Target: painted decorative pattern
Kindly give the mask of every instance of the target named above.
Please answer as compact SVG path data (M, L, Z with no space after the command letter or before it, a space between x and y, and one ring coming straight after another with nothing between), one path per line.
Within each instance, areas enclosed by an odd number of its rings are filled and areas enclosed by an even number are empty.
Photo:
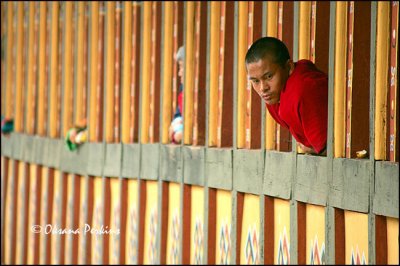
M203 263L203 246L204 236L203 225L202 220L198 217L196 217L195 227L194 232L193 240L194 250L194 264L199 265Z
M316 235L314 241L311 241L310 260L310 264L313 265L318 265L325 264L325 243L322 243L321 247L319 247L318 243L318 239Z
M60 193L59 189L54 188L56 193L55 194L53 210L53 228L61 228L61 220L60 211L62 206L61 203ZM54 234L51 237L54 244L52 244L52 253L54 250L55 254L57 252L55 247L59 246L61 241L61 239L60 235ZM54 256L53 258L52 256L51 263L59 264L56 262L60 259L56 257L58 256ZM54 183L58 185L57 181Z
M366 265L366 260L364 252L363 251L361 256L359 250L358 246L356 246L355 252L353 246L351 249L351 264L354 265Z
M66 226L70 228L75 228L75 224L73 223L74 207L74 199L72 195L71 191L73 188L73 184L69 184L68 187L68 194L67 205ZM67 255L65 257L65 263L68 264L72 264L71 257L69 254L72 249L72 245L73 235L69 234L70 235L66 235L65 246L66 246L65 251ZM68 182L74 182L73 179L75 179L75 176L68 176Z
M111 261L113 262L109 264L118 264L119 253L120 249L120 234L115 233L114 235L114 233L109 235L113 242L113 248L112 252L113 254L113 258L110 258L110 263ZM112 225L111 229L115 230L119 230L121 227L121 215L120 206L117 202L116 205L115 204L113 213L114 219L114 221Z
M136 236L137 232L138 224L138 219L137 208L133 207L135 208L131 208L129 215L130 228L130 232L128 240L129 246L128 259L129 263L133 263L137 262L138 257L137 256L137 246L138 240Z
M82 234L79 239L79 245L80 249L78 259L79 257L79 264L86 264L86 249L85 251L86 245L86 237ZM84 218L87 212L88 208L87 201L82 200L82 204L80 209L80 213L79 218L80 216L80 223L79 221L80 228L84 228L85 224L85 218ZM82 199L86 198L86 194L83 194L83 195ZM82 191L85 191L83 186Z
M40 178L42 178L41 205L42 210L48 210L48 205L49 201L48 196L48 185L49 171L51 171L47 168L43 168L42 177ZM40 258L39 260L40 264L45 263L46 257L46 249L44 248L46 244L46 238L44 235L40 235ZM47 215L48 216L46 212L42 211L40 213L40 220L41 224L47 224L48 219ZM15 191L14 188L15 183L12 183L12 190L10 191ZM11 224L9 228L13 228L11 226Z
M30 188L30 192L29 199L30 197L29 210L29 228L35 224L35 222L38 212L38 206L37 202L38 188L37 181L38 183L38 177L33 172L37 170L37 165L31 165ZM38 237L30 233L28 243L28 264L33 264L33 256L34 258L33 252L35 249L35 238Z
M25 212L26 207L22 199L24 199L24 195L26 195L26 176L25 172L26 166L24 162L19 162L19 167L18 188L18 192L17 209L21 211L21 212ZM18 264L22 263L20 257L21 259L21 247L24 240L23 234L20 229L22 226L23 221L22 218L17 216L16 222L17 230L16 229L17 235L17 240L16 253L15 257L16 259L16 263Z
M219 246L221 255L220 262L218 263L222 264L226 264L225 265L230 263L231 247L231 237L230 239L231 229L227 222L223 222L220 229L220 242Z
M92 242L94 246L92 262L94 264L101 264L102 262L102 246L103 242L100 235L95 234L91 234L93 238ZM103 222L102 216L103 214L103 209L100 201L97 201L93 214L93 228L98 230Z
M156 208L153 208L151 212L150 218L149 233L149 255L148 253L149 263L151 264L155 264L157 255L156 236L157 236L158 216Z
M290 246L287 237L286 228L285 226L282 233L280 233L278 248L278 254L277 264L282 265L289 265L290 263Z
M171 233L172 240L170 252L170 263L173 264L178 264L179 254L179 241L180 235L179 233L180 223L178 215L178 210L175 210L172 220Z
M246 244L245 251L245 255L246 263L249 264L259 264L259 238L257 230L255 225L251 228L249 226L248 230Z

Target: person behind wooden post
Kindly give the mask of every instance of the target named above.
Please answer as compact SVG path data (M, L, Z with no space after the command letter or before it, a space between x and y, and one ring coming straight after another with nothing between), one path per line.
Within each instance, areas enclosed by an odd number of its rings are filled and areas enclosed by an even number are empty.
M266 104L268 110L277 123L289 130L305 153L322 155L326 154L327 131L328 95L328 76L317 68L313 62L304 59L294 63L290 57L289 52L285 44L277 38L269 37L262 37L254 42L248 50L245 59L246 68L248 76L253 88L259 95Z
M182 115L183 105L183 89L184 67L184 48L182 45L178 50L175 58L178 64L178 74L180 85L179 84L178 99L178 104L175 112L174 117L169 128L169 138L171 142L177 144L181 143L182 138L183 134L183 119Z

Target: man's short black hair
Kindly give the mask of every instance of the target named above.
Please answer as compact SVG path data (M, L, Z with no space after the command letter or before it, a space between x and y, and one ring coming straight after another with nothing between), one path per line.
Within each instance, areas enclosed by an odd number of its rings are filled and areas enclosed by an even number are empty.
M245 59L246 65L252 63L256 62L262 59L268 55L275 63L284 66L287 61L290 57L288 49L284 43L280 40L276 38L272 37L262 37L253 43L247 52Z

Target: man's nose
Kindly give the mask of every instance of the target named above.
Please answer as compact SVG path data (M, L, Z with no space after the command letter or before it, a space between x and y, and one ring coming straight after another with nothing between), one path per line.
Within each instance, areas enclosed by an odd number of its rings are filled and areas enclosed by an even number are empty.
M270 87L267 81L263 81L262 84L262 89L261 87L262 92L266 92L270 90Z

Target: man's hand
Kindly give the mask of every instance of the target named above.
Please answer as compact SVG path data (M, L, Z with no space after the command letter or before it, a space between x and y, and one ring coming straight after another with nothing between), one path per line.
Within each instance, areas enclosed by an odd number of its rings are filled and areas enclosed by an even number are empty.
M318 154L313 148L302 145L304 144L298 143L299 147L303 150L304 153L309 154L318 155L322 155L322 156L326 155L326 149L325 149L320 153Z
M315 150L312 148L306 146L300 143L297 144L301 147L300 148L305 152L303 153L310 154L317 154Z
M183 122L182 117L176 117L172 122L169 128L169 135L170 141L172 141L174 143L180 143L182 138L183 130Z
M174 133L173 124L171 124L169 128L169 140L172 141L173 141L173 137Z

